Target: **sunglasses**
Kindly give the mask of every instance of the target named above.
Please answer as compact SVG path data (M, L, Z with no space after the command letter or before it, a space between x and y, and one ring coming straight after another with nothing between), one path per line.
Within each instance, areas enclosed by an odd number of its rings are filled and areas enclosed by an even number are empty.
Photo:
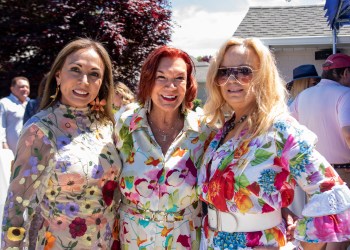
M233 76L235 80L242 84L247 84L252 80L253 76L253 69L248 66L237 66L239 67L234 67L218 68L217 75L217 83L220 87L226 84L231 76Z

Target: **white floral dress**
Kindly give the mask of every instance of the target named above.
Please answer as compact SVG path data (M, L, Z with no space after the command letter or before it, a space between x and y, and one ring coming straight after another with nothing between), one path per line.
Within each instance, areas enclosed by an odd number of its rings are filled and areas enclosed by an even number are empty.
M119 209L120 215L120 237L122 249L199 249L202 209L196 193L197 177L197 169L199 168L204 149L208 143L209 127L203 124L196 113L189 111L185 116L184 128L171 145L167 153L163 155L161 148L156 141L147 121L147 117L144 108L138 108L134 111L130 110L122 114L120 119L117 123L117 145L123 164L123 170L121 174L120 187L123 201ZM164 217L160 216L159 221L153 221L148 211L156 211L157 216L166 211L170 220L163 221Z
M257 214L268 213L289 206L293 200L294 190L296 183L311 197L303 210L303 217L298 220L295 235L296 240L311 242L322 242L345 241L350 239L350 192L348 188L328 162L315 149L316 136L289 116L280 116L266 133L258 136L248 143L244 142L238 138L233 138L218 146L222 133L221 129L211 142L203 158L204 163L200 171L198 179L198 188L202 200L214 206L221 211L230 213ZM208 218L205 216L203 228L203 245L205 249L225 250L252 249L257 246L269 246L280 247L286 245L286 227L284 222L270 229L251 232L237 232L231 233L220 231L210 230L208 223ZM244 130L241 136L248 131ZM257 227L260 221L256 221Z
M75 109L58 103L53 108L49 108L37 114L28 121L27 126L22 132L18 145L14 163L11 181L5 206L3 222L2 249L13 246L17 246L21 249L28 246L28 231L37 206L41 207L41 214L44 220L36 242L36 249L109 249L112 244L112 233L115 214L113 195L121 168L121 162L112 137L113 133L113 124L109 122L101 122L89 108Z

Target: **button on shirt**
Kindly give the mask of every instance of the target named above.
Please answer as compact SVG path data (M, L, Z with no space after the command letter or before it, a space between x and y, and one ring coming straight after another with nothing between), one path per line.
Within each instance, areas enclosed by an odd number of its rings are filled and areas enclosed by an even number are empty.
M0 100L0 136L1 148L3 142L6 142L11 150L15 153L15 151L18 139L23 126L23 118L25 110L26 105L29 98L27 98L26 102L22 103L17 97L12 94Z

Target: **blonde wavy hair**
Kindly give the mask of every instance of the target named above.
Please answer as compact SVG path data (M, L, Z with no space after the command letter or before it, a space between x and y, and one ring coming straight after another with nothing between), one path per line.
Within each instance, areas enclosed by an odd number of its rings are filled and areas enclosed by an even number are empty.
M135 96L133 92L132 92L128 86L121 82L117 82L115 85L115 93L119 95L121 98L121 100L122 106L126 105L135 101Z
M315 81L317 84L318 80L319 79L309 78L304 78L302 79L294 80L292 86L290 90L290 97L293 99L301 92L306 89L315 85Z
M225 101L221 95L220 88L216 83L217 79L217 71L221 64L227 50L232 46L242 46L251 49L257 56L259 60L259 68L254 71L252 82L249 83L250 87L249 91L255 96L255 104L253 110L248 116L248 131L246 140L250 140L255 137L267 131L270 127L277 115L288 111L286 103L287 93L284 80L280 76L276 66L275 59L270 51L259 39L253 38L242 39L233 37L226 41L221 47L215 56L211 60L207 75L206 88L208 98L204 108L205 114L210 125L214 126L218 124L221 126L225 123L225 115L228 111L231 116L234 111Z

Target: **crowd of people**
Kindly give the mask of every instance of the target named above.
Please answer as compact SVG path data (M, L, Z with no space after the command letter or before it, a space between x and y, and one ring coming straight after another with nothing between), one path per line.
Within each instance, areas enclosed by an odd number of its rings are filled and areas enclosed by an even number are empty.
M318 76L316 68L312 65L302 65L293 70L293 80L287 85L279 74L273 54L259 39L233 37L224 42L210 62L206 85L208 98L204 106L204 115L191 110L197 94L194 65L189 55L180 49L162 45L149 54L142 66L136 95L123 83L113 81L111 59L102 44L90 39L78 39L67 44L59 53L41 85L44 89L31 109L30 118L23 123L23 117L29 94L29 80L23 77L16 77L11 85L11 95L0 101L0 109L2 150L12 150L14 157L12 163L3 163L11 175L2 220L1 249L240 249L279 249L291 241L300 249L346 249L350 243L350 87L350 57L343 54L332 55L324 62L322 77ZM294 215L288 208L295 199L302 199L300 214ZM295 196L297 186L307 198Z

